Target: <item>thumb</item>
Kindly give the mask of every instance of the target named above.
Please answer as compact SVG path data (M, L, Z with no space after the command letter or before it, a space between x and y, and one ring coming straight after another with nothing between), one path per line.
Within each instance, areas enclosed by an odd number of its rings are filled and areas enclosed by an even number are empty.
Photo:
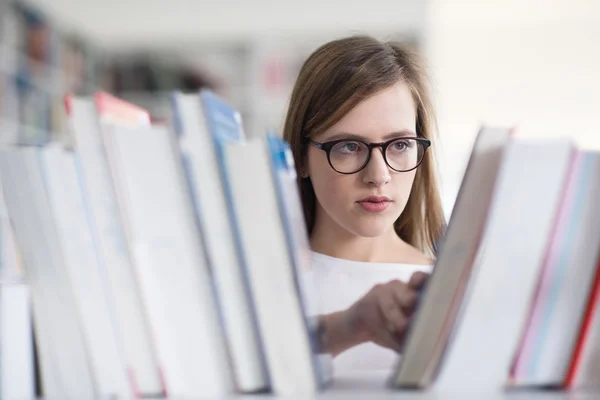
M408 283L409 288L410 288L414 290L419 290L423 287L424 287L430 275L426 273L421 271L416 271L418 272L413 273Z

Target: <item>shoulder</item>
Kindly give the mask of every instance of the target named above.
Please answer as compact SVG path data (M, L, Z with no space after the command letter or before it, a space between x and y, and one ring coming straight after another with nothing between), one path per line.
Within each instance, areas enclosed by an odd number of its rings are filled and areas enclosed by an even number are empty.
M410 245L411 251L411 258L412 256L413 260L412 264L423 265L430 265L434 264L435 260L434 260L423 253L419 250L411 246Z
M402 241L396 250L395 254L393 256L396 262L415 265L430 266L434 264L435 260L425 254L421 251L415 247L403 241Z

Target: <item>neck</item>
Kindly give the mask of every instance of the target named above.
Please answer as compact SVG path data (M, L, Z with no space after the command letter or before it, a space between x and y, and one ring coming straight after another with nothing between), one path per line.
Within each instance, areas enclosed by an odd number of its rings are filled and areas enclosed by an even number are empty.
M313 251L333 257L355 261L372 262L388 262L392 259L397 257L397 251L403 247L404 243L397 235L392 227L381 236L373 237L362 237L349 232L332 221L325 221L322 219L317 219L310 240L311 247Z

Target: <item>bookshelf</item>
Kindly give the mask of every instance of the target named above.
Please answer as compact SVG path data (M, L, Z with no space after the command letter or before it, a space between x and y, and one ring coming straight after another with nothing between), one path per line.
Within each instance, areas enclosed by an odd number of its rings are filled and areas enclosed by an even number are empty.
M295 396L276 396L268 394L242 395L230 395L230 399L288 399L348 399L405 399L409 400L452 399L459 399L482 398L496 400L527 399L554 399L558 400L567 399L597 399L598 392L568 392L518 389L502 390L498 388L482 387L475 382L471 385L467 382L464 388L451 389L447 390L433 389L420 391L414 390L399 390L386 387L384 382L388 376L379 374L355 376L339 377L325 387L323 391L316 394L305 395L299 394Z
M156 90L150 90L142 86L130 87L122 91L111 85L106 85L106 90L120 97L149 109L160 120L170 119L170 91L177 88L167 79L161 78L161 69L178 68L196 72L208 86L239 110L245 122L246 133L250 137L260 136L268 130L280 131L282 126L294 82L303 62L313 50L333 36L314 33L308 33L304 35L284 35L277 37L248 38L231 42L215 40L214 42L193 41L182 46L147 48L128 48L111 50L111 63L117 66L121 65L128 69L127 65L140 64L147 60L149 66L155 66L151 80L165 83ZM403 40L420 49L423 45L419 31L398 29L391 35L384 32L370 31L390 39Z
M2 128L0 135L0 141L4 143L17 141L22 143L37 144L62 136L66 129L63 107L63 96L65 92L84 92L98 86L97 79L101 50L77 34L64 29L35 7L19 0L1 0L0 5L0 121Z
M256 46L237 52L231 57L239 57L241 63L250 66L239 71L229 71L233 75L249 75L229 87L232 104L241 109L254 135L258 132L263 132L268 128L275 128L283 113L288 94L291 89L290 78L299 67L296 63L303 58L307 51L290 48L283 49L275 45L272 46ZM589 393L530 390L514 390L510 391L476 386L465 382L465 388L454 390L426 390L422 391L396 390L384 387L384 376L356 376L337 378L321 392L309 395L277 396L267 394L245 395L231 395L230 399L335 399L402 399L413 400L476 398L496 400L513 399L597 399L599 393L593 392ZM48 66L44 74L30 82L31 86L43 93L48 94L55 100L60 98L64 90L59 84L69 79L60 67ZM149 109L154 113L167 115L169 111L169 92L156 93L151 96L145 93L123 92L123 97L132 102ZM25 137L43 137L47 132L63 130L59 125L46 129L22 123L19 118L11 118L10 113L5 112L1 119L3 130L23 132ZM0 73L12 78L15 72L14 64L28 64L34 69L41 67L15 47L4 46ZM267 77L266 81L275 80L265 86L252 84L264 71L272 69L273 76ZM271 64L266 69L264 63ZM281 66L285 71L277 71Z

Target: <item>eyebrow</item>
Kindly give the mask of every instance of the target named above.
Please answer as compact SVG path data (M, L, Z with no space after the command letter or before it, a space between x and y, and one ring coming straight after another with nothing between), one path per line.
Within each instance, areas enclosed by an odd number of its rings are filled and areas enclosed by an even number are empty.
M360 135L347 132L339 132L332 135L325 140L330 141L342 139L358 140L369 141L369 138ZM383 141L395 138L404 137L417 137L416 133L410 130L402 130L400 131L392 132L383 137Z

